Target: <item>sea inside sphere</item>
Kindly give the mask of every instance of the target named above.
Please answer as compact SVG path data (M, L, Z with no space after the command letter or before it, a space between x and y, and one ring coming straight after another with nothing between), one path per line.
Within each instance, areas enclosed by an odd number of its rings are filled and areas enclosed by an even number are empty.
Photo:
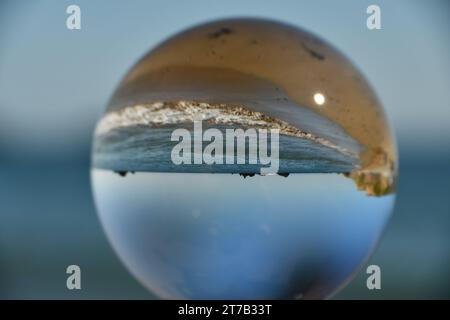
M311 33L282 23L259 19L228 19L196 26L172 37L145 55L127 74L113 95L106 111L98 123L94 137L91 177L96 205L104 229L117 254L132 274L157 297L165 299L320 299L329 297L351 279L373 250L391 213L394 201L397 165L395 144L382 108L375 94L360 72L337 50ZM277 172L263 173L262 159L251 163L251 135L270 146L268 154L275 154L273 142L277 142ZM244 139L244 157L239 158L237 138L231 150L218 139L231 129L255 130ZM174 162L174 151L184 135L173 138L177 129L188 135L193 149L183 150L184 163ZM278 132L277 140L273 137L262 140L263 132ZM218 143L214 152L205 152L213 141ZM215 139L206 137L207 132L215 132ZM258 156L261 149L260 143L254 151ZM211 155L218 156L212 164Z

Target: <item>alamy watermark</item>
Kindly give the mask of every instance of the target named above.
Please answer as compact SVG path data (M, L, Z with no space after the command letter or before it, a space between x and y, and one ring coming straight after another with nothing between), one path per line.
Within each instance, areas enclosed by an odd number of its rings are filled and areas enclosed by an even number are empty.
M369 5L367 8L366 13L369 14L369 15L366 21L366 25L369 30L380 30L381 28L381 8L377 5Z
M242 164L261 165L260 173L264 175L277 173L279 169L279 129L256 129L252 128L246 129L225 129L225 136L221 130L214 128L210 128L204 131L203 130L202 120L194 121L193 138L189 130L182 128L175 129L171 135L171 141L180 141L173 148L171 154L171 160L176 165L186 164L203 165ZM203 142L210 142L204 149ZM270 153L268 149L269 139L270 135Z
M81 290L81 268L77 265L69 265L66 269L66 273L69 274L66 281L66 285L67 289L72 290Z
M66 8L66 13L70 15L66 18L66 25L67 29L72 30L80 30L81 28L81 10L79 6L77 5L71 5Z
M366 285L369 290L381 290L381 268L377 265L369 265L366 270L366 273L369 275L366 281Z

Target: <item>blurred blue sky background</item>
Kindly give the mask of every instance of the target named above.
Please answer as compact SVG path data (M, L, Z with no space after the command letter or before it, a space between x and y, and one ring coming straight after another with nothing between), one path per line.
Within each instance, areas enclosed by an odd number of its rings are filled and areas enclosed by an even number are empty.
M217 18L239 16L255 16L276 19L303 27L325 38L346 54L363 72L375 88L383 103L402 144L413 148L439 146L450 137L450 112L449 103L450 63L448 58L450 53L450 4L446 1L376 1L382 12L382 30L372 32L366 28L366 9L373 1L209 1L96 1L2 1L0 12L0 104L1 126L9 153L49 154L42 149L58 150L59 155L77 154L90 135L93 122L100 115L110 95L123 75L137 59L165 38L189 26ZM82 9L82 31L69 31L66 27L66 6L76 2Z
M450 2L409 0L389 1L279 1L199 1L152 1L51 1L0 0L0 297L148 297L147 293L127 274L110 249L98 224L91 198L88 172L90 143L94 125L122 76L144 53L169 36L187 27L218 18L242 16L265 17L282 21L305 28L327 40L347 55L367 77L381 99L398 138L401 163L400 172L399 199L393 219L375 255L370 262L380 264L386 271L386 285L381 293L367 292L363 273L338 298L365 298L450 298L450 203L450 124ZM90 289L78 294L65 290L65 265L78 262L88 269L86 277L92 279ZM82 30L70 32L66 27L66 7L71 4L80 5L82 13ZM370 31L366 28L366 9L371 3L381 6L382 30Z

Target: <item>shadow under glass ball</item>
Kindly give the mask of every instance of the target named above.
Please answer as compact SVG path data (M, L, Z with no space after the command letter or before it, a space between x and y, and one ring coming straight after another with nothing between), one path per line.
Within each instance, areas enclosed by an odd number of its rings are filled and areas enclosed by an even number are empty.
M122 261L141 283L160 298L203 299L232 299L327 298L351 278L372 251L390 215L394 200L397 161L394 141L381 106L373 91L359 71L340 53L324 41L305 31L282 23L258 19L233 19L213 22L192 28L165 41L141 59L128 73L113 95L105 113L98 123L94 139L91 174L95 199L101 221L109 239ZM213 128L225 134L227 129L279 129L279 174L261 175L259 166L245 164L174 164L171 154L177 142L170 138L175 129L187 129L195 144L194 122L202 119L203 131ZM199 141L203 148L209 142Z

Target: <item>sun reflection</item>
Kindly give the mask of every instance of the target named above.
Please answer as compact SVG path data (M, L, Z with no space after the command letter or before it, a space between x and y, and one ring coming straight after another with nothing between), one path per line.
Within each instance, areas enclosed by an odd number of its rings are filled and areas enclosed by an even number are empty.
M322 93L318 92L319 93L315 93L313 99L314 97L314 100L317 105L323 105L325 102L325 97Z

